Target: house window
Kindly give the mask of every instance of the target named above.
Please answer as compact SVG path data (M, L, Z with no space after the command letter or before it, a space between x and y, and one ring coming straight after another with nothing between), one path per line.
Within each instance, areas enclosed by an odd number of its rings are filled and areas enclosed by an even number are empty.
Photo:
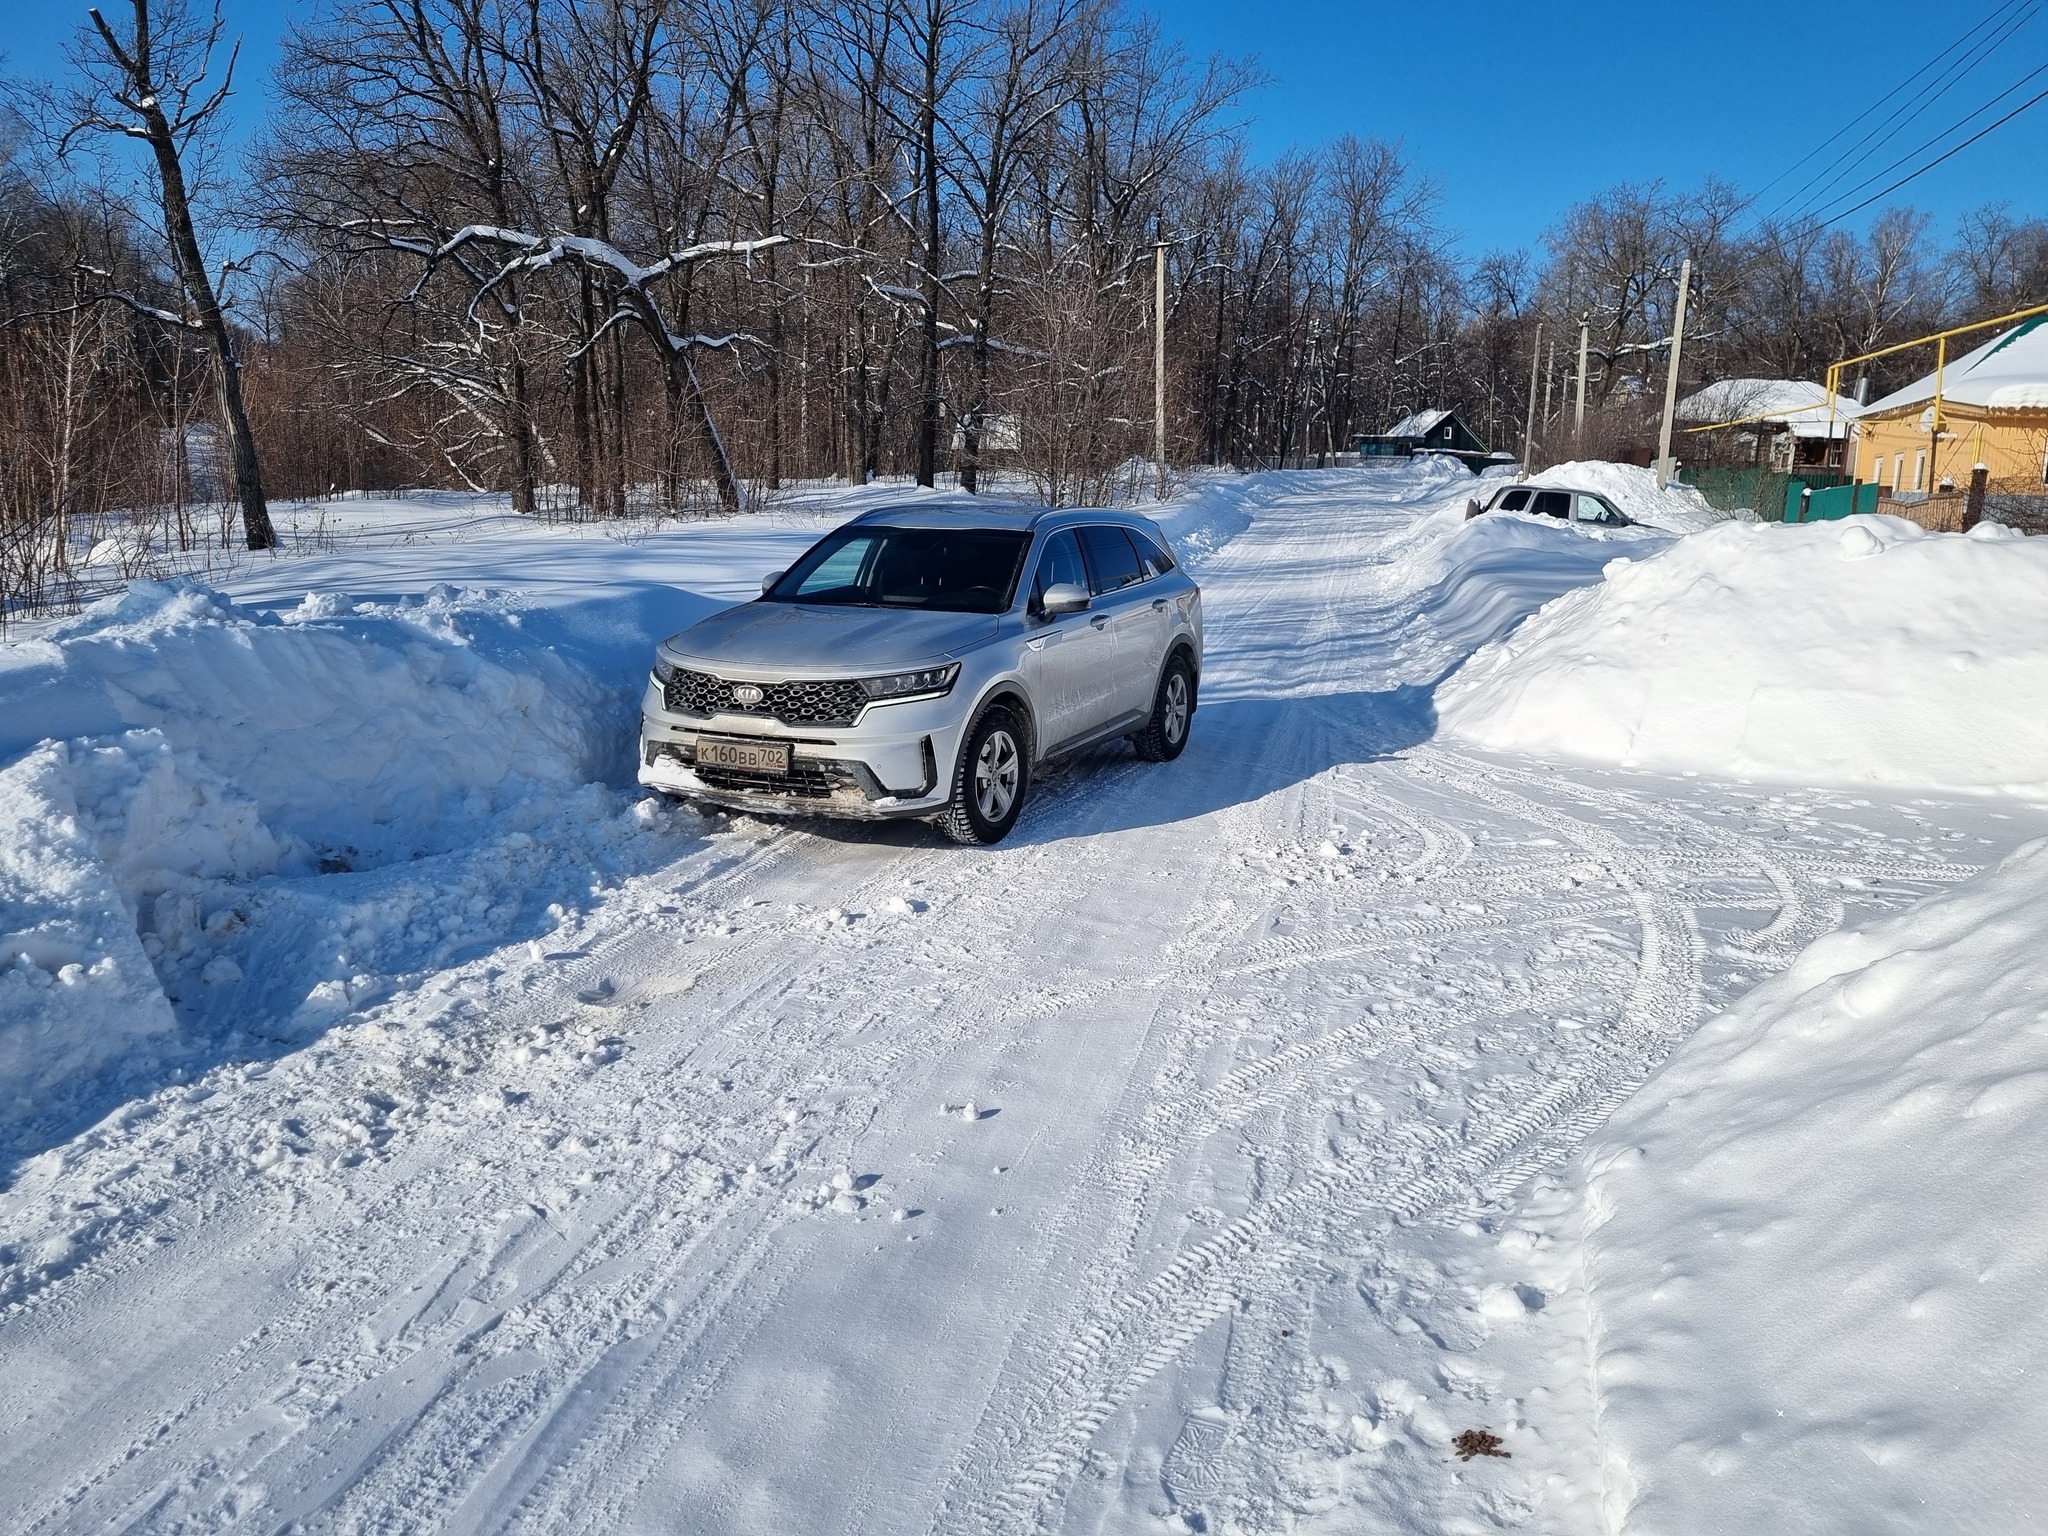
M1924 490L1924 480L1927 456L1925 451L1920 451L1915 457L1913 484L1913 491L1918 492Z
M1903 482L1904 456L1902 452L1894 456L1892 469L1891 488L1896 495Z

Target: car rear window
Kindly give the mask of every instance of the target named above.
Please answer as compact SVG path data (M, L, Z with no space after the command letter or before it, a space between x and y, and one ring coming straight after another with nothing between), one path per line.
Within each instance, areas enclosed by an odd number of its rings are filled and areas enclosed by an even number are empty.
M1504 493L1499 504L1500 510L1516 511L1523 510L1528 504L1531 493L1528 489L1513 489Z
M1533 509L1537 515L1548 516L1563 519L1569 517L1571 498L1568 493L1555 491L1542 491L1537 494Z
M1091 577L1091 590L1094 595L1102 595L1145 580L1145 574L1131 540L1121 527L1110 525L1088 525L1079 530Z
M1126 528L1126 532L1130 535L1144 567L1144 574L1149 578L1173 570L1176 563L1172 554L1162 541L1156 540L1145 532Z
M764 600L808 604L908 608L990 614L1006 612L1012 600L1031 535L1019 530L977 528L905 528L858 524L836 530L811 549L764 596Z

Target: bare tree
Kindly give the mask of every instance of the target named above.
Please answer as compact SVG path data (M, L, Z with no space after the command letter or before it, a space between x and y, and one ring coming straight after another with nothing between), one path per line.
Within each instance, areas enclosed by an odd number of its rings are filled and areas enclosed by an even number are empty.
M1964 215L1959 224L1950 264L1962 290L1961 301L1973 318L1987 318L2048 301L2048 221L2038 218L2014 220L2007 204L1991 204Z
M964 299L965 335L955 339L967 349L967 377L958 414L961 436L959 477L963 490L977 491L991 400L994 364L999 352L1020 350L1018 340L996 334L999 300L1023 284L1021 274L1004 270L1013 211L1035 153L1041 154L1073 87L1063 46L1070 33L1093 25L1077 0L1023 0L997 13L986 24L992 36L981 67L974 69L961 111L948 115L946 172L961 201L970 244L972 286Z
M247 546L253 550L270 549L278 543L269 515L260 460L243 395L241 359L199 240L184 161L215 125L232 91L237 43L216 86L207 84L214 53L224 28L218 6L203 23L179 0L165 0L161 13L153 18L149 0L131 0L131 26L124 35L94 9L88 11L92 30L82 36L77 64L87 86L76 101L65 143L86 132L114 135L146 145L151 159L167 247L189 311L188 323L203 335L212 351Z

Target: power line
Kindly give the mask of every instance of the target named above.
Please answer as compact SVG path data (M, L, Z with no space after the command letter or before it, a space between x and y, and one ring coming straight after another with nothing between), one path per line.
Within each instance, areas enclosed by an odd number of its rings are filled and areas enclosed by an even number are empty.
M1855 196L1864 189L1931 148L1950 135L1963 129L1970 121L1995 108L2001 102L2048 71L2048 64L2044 64L2017 80L1989 100L1967 112L1964 116L1849 188L1808 210L1809 215L1824 214L1830 208Z
M1790 206L1794 220L1833 200L1826 195L1915 121L1992 57L1998 49L2039 12L2035 0L2020 0L2027 8L2001 22L1998 29L1936 90L1900 101L1888 116L1779 203L1765 217L1774 217ZM1968 33L1890 93L1894 96L1904 92L1912 82L1969 41Z
M2048 90L2043 90L2002 117L1907 175L1852 207L1821 222L1816 228L1825 228L1869 207L1981 139L2041 101L2048 98Z
M1904 90L1922 75L1938 66L1948 55L1967 43L1978 32L1996 22L2003 13L2017 6L2028 4L2031 0L2006 0L1936 55L1926 61L1887 95L1877 97L1857 115L1822 142L1757 190L1759 198L1852 130L1866 118L1881 109L1890 97ZM1795 199L1806 189L1802 188L1783 201Z
M1882 131L1862 154L1842 159L1811 196L1800 202L1794 217L1808 216L1817 208L1824 208L1845 194L1834 194L1843 180L1857 171L1944 97L1961 84L1995 53L2000 46L2038 12L2030 10L2012 21L2002 35L1990 39L1979 52L1937 89L1900 106L1882 126ZM1849 195L1872 179L1883 175L1918 151L1917 148L1850 190ZM1973 111L1964 115L1963 122L1975 115ZM2001 98L1995 97L1982 111ZM1866 134L1866 143L1873 137Z

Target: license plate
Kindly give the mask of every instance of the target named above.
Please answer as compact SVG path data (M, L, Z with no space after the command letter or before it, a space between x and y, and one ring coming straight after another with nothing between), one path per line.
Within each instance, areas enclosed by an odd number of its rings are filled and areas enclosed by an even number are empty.
M787 775L790 767L790 748L787 744L762 742L699 738L697 746L697 763L701 766L729 769L746 772Z

